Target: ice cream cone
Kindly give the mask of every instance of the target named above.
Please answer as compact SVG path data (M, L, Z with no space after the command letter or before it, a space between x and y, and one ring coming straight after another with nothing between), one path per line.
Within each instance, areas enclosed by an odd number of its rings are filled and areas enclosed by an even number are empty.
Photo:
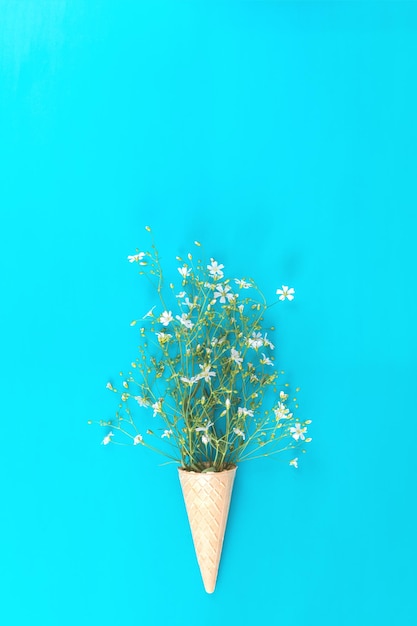
M228 514L236 467L220 472L197 472L189 471L179 468L179 476L187 511L197 558L206 592L213 593L216 583Z

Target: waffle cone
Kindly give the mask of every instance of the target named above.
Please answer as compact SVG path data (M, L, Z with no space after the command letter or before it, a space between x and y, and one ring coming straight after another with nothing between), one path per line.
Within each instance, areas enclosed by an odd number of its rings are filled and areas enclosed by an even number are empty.
M189 471L179 468L179 475L195 549L206 593L213 593L216 583L232 491L236 468L219 472L209 472L201 473Z

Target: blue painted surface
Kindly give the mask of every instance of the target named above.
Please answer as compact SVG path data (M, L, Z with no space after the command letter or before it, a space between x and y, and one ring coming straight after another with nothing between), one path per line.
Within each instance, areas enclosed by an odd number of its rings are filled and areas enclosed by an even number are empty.
M239 2L221 3L0 0L1 270L1 449L2 479L0 621L6 625L132 624L155 625L197 623L281 624L298 626L415 624L416 395L415 391L417 298L415 287L417 91L417 4L404 2ZM130 363L136 346L129 323L141 310L140 285L125 257L144 241L146 223L150 223L168 262L197 239L235 275L253 275L268 294L284 283L296 287L297 299L276 310L278 357L293 383L301 386L302 417L312 419L313 442L298 471L273 460L239 466L216 594L208 596L203 592L174 467L158 467L159 459L140 449L99 446L103 432L85 422L112 416L115 406L104 384Z

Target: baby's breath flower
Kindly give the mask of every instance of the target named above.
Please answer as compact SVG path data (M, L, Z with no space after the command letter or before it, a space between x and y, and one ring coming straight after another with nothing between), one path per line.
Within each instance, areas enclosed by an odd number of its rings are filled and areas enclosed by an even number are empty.
M191 269L184 265L183 267L179 267L178 270L178 271L183 278L184 278L188 277L191 273Z
M206 383L207 382L210 382L211 377L215 377L216 376L216 372L209 369L211 368L210 364L206 364L203 366L204 365L199 365L199 366L202 371L198 374L198 378L204 379Z
M190 378L186 377L181 377L180 380L186 384L191 386L197 382L198 382L199 378L196 376Z
M216 289L214 293L214 297L215 299L219 298L220 303L226 303L226 301L230 301L234 298L234 294L233 293L229 293L231 289L229 285L222 285L220 284L216 286Z
M262 354L262 360L261 358L260 362L265 365L273 366L273 362L263 353Z
M239 355L241 354L239 351L232 347L231 350L231 360L238 364L239 365L243 362L243 358Z
M139 405L139 406L144 407L148 407L149 405L145 398L142 397L138 395L139 396L134 396L134 398Z
M236 427L233 430L234 433L239 437L241 437L244 441L246 437L244 432L243 431Z
M240 289L247 289L251 287L251 284L242 279L235 279L235 283L239 286Z
M192 309L199 305L197 305L197 297L195 297L193 302L190 301L189 297L187 297L184 299L183 306L186 306L191 309Z
M172 312L170 311L164 311L160 317L159 319L160 323L164 326L168 326L170 322L172 322L174 318L173 319Z
M120 373L122 390L117 391L110 382L105 386L120 397L116 420L99 422L102 426L129 437L131 442L155 449L187 469L220 471L249 458L274 454L288 448L306 450L303 444L311 441L311 437L306 438L307 426L312 420L301 422L290 411L298 406L298 401L284 380L277 389L278 370L271 369L275 362L268 353L275 348L266 331L273 333L274 329L269 323L266 329L262 326L270 307L253 279L225 277L225 267L211 256L209 263L199 259L193 261L190 252L183 258L177 255L174 267L182 279L182 290L177 292L175 285L163 272L158 251L152 242L152 251L128 255L128 262L140 264L139 276L146 276L155 288L156 304L141 318L131 321L132 326L140 326L137 335L139 352L131 362L131 372ZM292 300L296 290L284 285L276 291L279 300ZM150 408L157 425L152 430L142 425L142 420L150 416L140 408ZM113 432L108 432L101 443L108 445L114 438ZM152 445L145 442L139 431L153 436ZM288 463L297 468L298 456ZM171 439L172 445L163 445L163 439ZM241 291L250 289L249 296Z
M144 251L139 253L136 253L138 254L128 256L128 259L130 263L137 262L141 262L145 255Z
M253 417L254 415L254 411L246 408L247 407L238 407L238 417L243 417L241 416L248 417L246 416Z
M276 294L279 295L279 300L285 301L283 300L287 299L290 300L290 301L294 299L294 295L295 291L294 289L283 285L281 289L277 289Z
M292 433L292 437L296 440L305 440L305 438L304 433L308 431L306 427L302 428L300 424L300 423L297 422L294 427L290 427L290 432Z
M219 263L212 258L211 259L211 264L207 265L207 269L209 270L210 275L214 277L215 278L222 278L224 275L222 269L223 271L224 265L222 264L217 264Z
M187 315L184 312L181 316L177 315L176 314L176 319L185 327L188 329L192 329L194 325Z
M275 416L276 420L278 421L284 419L289 419L291 416L289 409L281 402L280 402L277 407L273 409Z
M109 432L104 438L102 441L103 446L104 445L108 445L111 441L111 439L114 435L113 432Z
M209 438L208 429L214 425L214 423L212 422L207 422L204 426L200 427L198 427L194 430L197 432L201 432L203 433L202 438L203 444L207 445L209 441Z
M158 414L162 413L162 400L159 400L152 404L153 414L154 417Z
M162 345L169 341L172 337L172 334L167 333L163 332L157 332L156 335L159 343Z
M248 339L248 343L249 347L256 349L263 346L264 344L264 340L261 333L259 332L253 332L251 337Z

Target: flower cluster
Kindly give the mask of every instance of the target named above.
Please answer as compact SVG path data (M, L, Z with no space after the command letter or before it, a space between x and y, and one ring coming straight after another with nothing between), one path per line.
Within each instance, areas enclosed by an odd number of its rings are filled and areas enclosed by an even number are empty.
M99 422L112 429L103 439L103 444L115 443L113 430L130 437L135 445L142 445L159 452L186 469L197 471L221 471L242 461L300 447L312 439L306 436L309 420L301 422L293 412L298 407L296 398L289 399L288 384L280 382L283 372L277 371L273 354L275 348L263 326L265 312L270 306L252 278L227 278L223 264L212 258L205 263L189 254L185 260L177 256L177 283L166 284L157 249L153 243L150 251L137 251L127 259L138 266L140 275L148 278L154 287L159 300L149 311L130 325L139 327L139 351L127 375L122 374L121 393L109 382L107 387L121 396L115 420ZM294 289L284 285L275 291L279 300L294 300ZM292 467L298 467L298 456L289 461Z

